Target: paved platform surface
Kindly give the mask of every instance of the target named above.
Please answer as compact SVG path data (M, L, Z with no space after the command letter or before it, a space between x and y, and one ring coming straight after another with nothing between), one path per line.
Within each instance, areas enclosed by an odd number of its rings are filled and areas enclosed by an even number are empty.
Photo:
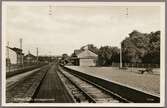
M65 66L67 67L81 72L86 73L90 75L96 76L101 78L116 82L120 83L121 84L126 85L133 88L144 91L149 93L154 94L159 96L160 94L160 75L140 74L134 72L122 70L118 69L120 68L108 67L89 67L73 66Z
M71 98L68 93L63 84L59 78L57 72L56 74L57 70L57 66L58 65L54 64L53 65L48 71L39 89L39 91L36 96L34 100L36 102L54 103L71 103L73 102Z

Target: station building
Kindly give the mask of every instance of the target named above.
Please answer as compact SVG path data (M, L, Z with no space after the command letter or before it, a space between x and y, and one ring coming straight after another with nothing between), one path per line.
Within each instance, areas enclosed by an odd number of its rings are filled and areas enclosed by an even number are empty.
M97 59L98 55L91 51L87 48L83 48L85 49L83 51L75 50L74 52L75 56L73 58L72 56L72 61L74 65L81 66L96 66Z

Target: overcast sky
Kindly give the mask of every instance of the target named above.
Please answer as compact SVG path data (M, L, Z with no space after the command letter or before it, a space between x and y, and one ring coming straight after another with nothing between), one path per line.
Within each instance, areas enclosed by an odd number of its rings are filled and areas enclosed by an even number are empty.
M112 6L68 6L62 7L64 6L51 6L8 6L7 10L6 29L6 33L7 41L9 41L11 47L19 47L19 38L23 38L23 50L26 55L29 49L32 54L36 54L36 49L38 46L40 55L59 55L63 53L71 54L74 49L78 49L82 46L88 44L93 44L98 47L107 45L112 46L118 46L123 39L128 36L128 34L134 30L137 30L144 33L151 33L149 32L160 30L160 7L140 7L142 6L135 7L129 6L124 7ZM128 12L126 11L128 7Z

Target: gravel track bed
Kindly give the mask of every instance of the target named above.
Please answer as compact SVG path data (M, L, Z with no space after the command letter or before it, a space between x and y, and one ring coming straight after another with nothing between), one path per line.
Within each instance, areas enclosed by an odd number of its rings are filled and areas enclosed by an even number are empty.
M69 72L66 72L61 69L61 72L75 83L80 88L86 93L90 96L93 97L94 100L98 103L119 103L119 101L115 99L107 93L91 84L90 84L87 82L86 82L79 78L73 75L68 73Z

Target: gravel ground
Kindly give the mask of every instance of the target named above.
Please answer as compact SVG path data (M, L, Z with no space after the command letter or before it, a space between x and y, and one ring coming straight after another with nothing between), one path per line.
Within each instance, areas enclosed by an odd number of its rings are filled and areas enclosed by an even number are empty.
M157 69L153 70L155 74L150 74L144 73L146 74L141 74L137 73L137 69L130 70L132 69L124 70L120 70L119 68L109 67L90 67L72 66L66 66L68 67L75 70L99 77L109 80L124 84L137 89L147 92L157 95L160 95L160 80L159 69Z

